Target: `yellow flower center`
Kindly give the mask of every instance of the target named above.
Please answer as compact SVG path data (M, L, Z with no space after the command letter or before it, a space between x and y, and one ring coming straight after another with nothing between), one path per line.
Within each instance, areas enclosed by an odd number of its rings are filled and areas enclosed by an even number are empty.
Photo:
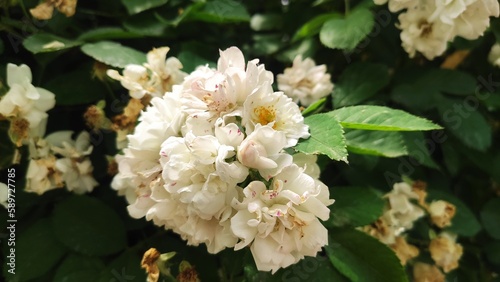
M276 110L271 106L262 106L254 109L254 114L256 115L257 119L258 122L263 125L266 125L271 122L275 121L276 117Z

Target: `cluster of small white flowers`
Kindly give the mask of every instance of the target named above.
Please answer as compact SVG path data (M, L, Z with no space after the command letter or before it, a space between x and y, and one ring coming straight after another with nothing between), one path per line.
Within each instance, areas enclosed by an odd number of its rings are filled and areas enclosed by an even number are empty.
M11 124L11 137L15 143L19 146L26 142L29 138L40 137L44 135L48 116L47 111L53 108L55 104L55 95L47 90L42 88L36 87L32 85L32 74L30 68L26 65L19 66L9 63L7 66L7 85L9 89L5 95L0 100L0 115L10 120ZM25 124L25 126L20 126L20 124Z
M309 106L314 102L328 95L332 92L334 86L331 80L330 74L326 74L326 65L316 65L315 61L309 58L302 60L302 55L299 55L294 58L292 67L285 69L284 73L277 75L278 89L284 92L289 97L293 99L296 103L300 101L302 106Z
M31 139L29 144L30 158L31 159L28 167L26 191L36 193L40 195L52 189L61 188L65 186L70 191L80 194L91 192L98 184L92 175L93 167L91 162L89 156L93 149L90 143L89 134L85 131L80 133L75 140L71 140L72 131L59 131L48 135L43 139L41 138Z
M123 71L123 75L121 75L115 70L108 70L107 72L108 76L116 80L120 81L123 87L129 90L130 96L137 99L142 99L144 95L148 94L154 97L161 97L167 92L171 91L173 85L181 83L186 75L186 73L182 72L182 64L176 57L165 58L169 50L169 47L162 47L160 48L156 48L147 53L147 62L143 65L130 64L125 67Z
M119 172L113 180L112 187L125 196L130 204L128 210L131 216L137 218L143 217L177 233L191 245L206 244L209 253L216 253L225 248L250 246L259 270L275 270L291 265L306 256L314 256L327 242L327 231L318 218L325 220L330 216L327 206L333 203L329 198L328 188L318 180L320 170L315 163L315 157L300 155L292 157L284 149L297 145L298 139L309 137L308 129L297 105L282 92L274 92L272 88L273 75L255 60L246 63L242 53L236 46L220 52L217 69L201 66L185 78L182 84L173 86L171 91L160 97L154 97L149 105L142 113L134 133L128 136L129 144L116 158Z
M404 182L400 183L395 183L392 191L383 196L388 200L388 205L383 214L379 220L379 224L384 226L383 227L384 232L378 232L374 235L382 242L389 245L396 243L396 237L400 235L404 232L412 228L414 221L424 216L425 214L424 210L416 204L411 201L419 199L419 195L413 191L411 186Z
M423 54L426 58L430 60L442 54L446 51L448 42L452 42L456 35L470 40L476 39L483 34L485 30L489 27L491 16L499 17L499 4L497 0L456 0L452 1L436 0L374 0L376 4L384 4L388 2L388 7L391 12L398 12L404 9L407 10L399 15L399 23L398 27L402 30L401 34L402 46L411 57L414 57L417 51Z

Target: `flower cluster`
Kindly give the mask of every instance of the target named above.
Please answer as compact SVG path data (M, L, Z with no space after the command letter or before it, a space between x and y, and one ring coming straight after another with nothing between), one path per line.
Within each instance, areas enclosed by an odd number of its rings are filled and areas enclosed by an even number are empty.
M494 16L499 17L499 4L497 0L442 1L432 0L374 0L376 4L384 4L388 2L389 10L392 12L405 11L399 15L399 23L398 28L402 30L401 34L402 46L411 57L415 56L417 51L423 54L429 60L446 52L448 42L452 42L456 35L470 40L476 39L483 34L485 30L489 27L490 22L489 17Z
M41 138L31 139L29 144L30 158L27 174L27 180L26 191L42 194L49 190L65 187L70 191L80 194L91 192L98 184L92 175L93 167L91 162L89 156L93 149L92 145L90 145L89 133L84 131L79 134L75 140L71 139L72 131L58 131L48 135L43 139Z
M42 88L36 87L31 84L32 80L32 74L30 68L26 65L17 66L9 63L7 66L7 85L9 89L5 95L0 100L0 119L5 118L10 121L10 125L9 134L13 142L19 147L30 138L40 137L44 135L48 117L47 111L53 108L55 104L55 95L47 90Z
M314 102L332 93L334 85L332 84L330 74L326 74L326 65L317 65L311 58L302 59L302 55L299 55L294 58L292 67L285 69L284 73L277 75L278 89L282 91L296 102L300 102L302 106L309 106Z
M116 156L119 172L113 180L112 187L125 196L130 204L128 210L131 216L137 218L143 217L177 233L191 245L206 244L209 253L216 253L226 248L239 249L249 245L259 270L274 271L297 262L305 256L314 256L327 242L327 231L318 218L325 220L330 216L328 206L334 202L329 199L329 190L319 179L319 172L315 157L300 154L292 156L284 150L295 146L300 138L309 138L308 129L297 105L282 92L274 92L272 88L273 75L255 60L246 63L241 51L234 46L221 52L216 69L200 66L185 78L182 84L172 86L172 90L159 97L155 95L140 116L134 133L128 136L128 145L121 155Z
M402 265L406 265L408 261L418 257L421 251L418 247L408 243L405 232L412 229L415 221L423 217L427 214L431 223L439 229L447 227L451 225L451 221L455 214L456 210L455 206L448 202L441 200L429 202L426 201L427 194L424 182L418 181L410 185L404 182L394 184L393 190L384 196L389 201L382 216L370 226L365 226L361 229L371 235L390 247L396 254L400 260ZM456 243L456 234L442 230L438 235L433 230L428 247L431 256L435 263L435 266L420 262L415 263L413 269L415 281L428 281L432 277L433 281L444 281L445 277L442 271L446 273L450 272L458 267L458 262L462 255L463 250L461 245Z

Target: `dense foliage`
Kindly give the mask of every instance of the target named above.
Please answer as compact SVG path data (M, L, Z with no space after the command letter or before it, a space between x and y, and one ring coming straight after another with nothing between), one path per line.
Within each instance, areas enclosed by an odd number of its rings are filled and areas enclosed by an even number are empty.
M500 20L495 13L496 0L477 0L470 3L488 3L489 11L478 9L483 29L444 29L448 21L452 27L460 27L465 16L450 18L442 15L440 26L431 26L422 37L438 35L440 40L411 45L419 39L409 31L410 8L399 0L383 1L285 0L279 1L183 0L42 1L42 7L37 0L9 0L1 2L0 29L0 182L7 184L11 201L1 194L0 222L15 219L15 246L9 243L10 229L0 230L2 274L7 281L146 281L147 274L140 264L145 252L154 247L163 255L145 267L150 274L160 272L160 281L223 281L326 281L396 281L424 281L427 272L437 281L500 281L500 51ZM257 117L255 124L245 115L252 96L235 102L228 119L218 110L214 110L224 118L224 130L231 124L247 138L231 148L221 164L239 166L244 177L231 183L249 198L255 182L273 185L282 179L282 172L271 172L261 163L269 160L285 171L296 170L317 186L325 187L315 207L331 209L329 217L288 202L294 213L311 212L315 222L328 230L327 242L293 255L293 262L264 262L249 240L237 234L225 246L213 246L163 218L160 212L134 204L135 198L149 195L133 185L116 183L119 179L134 184L135 178L122 173L129 143L152 132L143 129L155 115L163 93L179 95L171 104L188 111L199 105L185 103L181 96L197 87L187 83L180 87L152 83L157 60L173 69L180 64L183 68L169 74L187 82L199 65L218 72L233 85L240 85L229 71L231 46L239 48L244 56L243 74L253 67L263 85L268 94L281 90L294 99L288 101L284 123L293 119L294 127L279 126L276 117L252 108ZM324 64L313 71L320 80L294 86L293 77L302 75L299 66L304 69ZM242 153L250 141L260 143L257 152L267 151L269 158L249 161ZM233 219L250 203L238 189L239 199L226 199ZM197 125L187 118L187 129L174 129L168 137L190 138ZM144 71L149 88L128 81L127 74ZM159 159L160 142L156 156L166 172L176 166L171 160ZM15 250L15 274L9 273L9 255ZM30 93L20 101L10 97L13 91ZM137 125L139 113L146 108L150 115ZM299 160L305 154L318 155L316 173L314 159ZM291 163L294 154L293 169L280 167L282 158ZM160 51L160 59L153 61L150 50ZM270 148L282 144L272 155ZM251 103L266 100L264 95ZM231 182L221 177L224 185Z

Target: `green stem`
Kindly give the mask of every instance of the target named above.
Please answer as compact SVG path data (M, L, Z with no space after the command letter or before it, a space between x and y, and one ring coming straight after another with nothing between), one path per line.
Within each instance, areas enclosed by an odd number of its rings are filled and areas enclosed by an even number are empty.
M345 6L345 15L347 16L349 14L350 10L350 0L344 0Z

